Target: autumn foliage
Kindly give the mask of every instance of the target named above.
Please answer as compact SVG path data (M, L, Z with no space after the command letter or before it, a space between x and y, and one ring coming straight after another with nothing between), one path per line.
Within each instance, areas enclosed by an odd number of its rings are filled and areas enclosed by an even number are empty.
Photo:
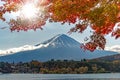
M91 35L89 40L82 47L91 51L93 51L98 48L100 49L104 49L105 47L106 42L105 35L111 34L112 36L116 38L116 39L120 37L120 0L37 0L38 2L37 1L36 7L40 8L41 7L43 8L42 13L38 13L38 16L29 20L23 16L21 17L18 16L17 19L11 19L9 23L11 31L19 31L23 30L26 31L32 29L36 30L37 29L42 28L42 26L46 24L46 21L53 22L59 22L62 24L66 23L71 24L75 24L75 27L71 29L70 28L70 32L79 32L81 33L89 27L93 30L93 35ZM24 2L33 1L35 0L1 0L6 3L4 5L0 7L0 19L4 21L6 21L3 15L7 12L11 13L12 12L18 12L21 7L19 6L22 6L26 3Z

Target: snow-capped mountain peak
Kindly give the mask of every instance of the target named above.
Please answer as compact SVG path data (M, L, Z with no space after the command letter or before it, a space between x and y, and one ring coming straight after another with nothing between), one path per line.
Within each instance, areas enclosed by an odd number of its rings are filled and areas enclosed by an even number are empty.
M80 47L80 43L73 39L73 38L66 36L68 35L63 34L59 34L50 39L42 43L35 45L37 46L42 45L40 44L47 45L48 48L48 46L52 47L50 46L55 47Z

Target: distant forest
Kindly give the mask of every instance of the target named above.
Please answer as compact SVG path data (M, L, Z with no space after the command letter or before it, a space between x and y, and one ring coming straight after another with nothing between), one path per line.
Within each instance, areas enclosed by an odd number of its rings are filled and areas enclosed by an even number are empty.
M51 59L51 60L46 62L42 62L34 60L30 61L32 62L27 62L23 63L23 62L16 63L0 62L0 73L34 73L49 74L77 74L92 73L107 73L116 72L120 72L120 60L108 61L104 61L88 60L84 59L80 61L68 60L57 60Z

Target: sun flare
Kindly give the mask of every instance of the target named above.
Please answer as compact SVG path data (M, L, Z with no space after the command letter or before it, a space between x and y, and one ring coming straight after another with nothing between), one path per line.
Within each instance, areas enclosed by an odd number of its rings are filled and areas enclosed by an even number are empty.
M18 16L16 17L18 17L22 20L30 20L28 21L34 20L40 18L38 19L42 18L41 19L45 16L43 15L46 15L47 6L43 5L44 3L45 5L45 1L43 0L26 0L26 2L24 2L18 5L18 9L17 14Z
M36 8L35 4L31 3L26 3L26 4L22 6L21 11L21 13L25 16L23 17L30 18L35 17L36 16L38 11L39 11L37 7Z
M38 10L33 4L27 4L29 3L25 4L22 8L21 12L25 14L23 15L28 18L34 17L36 14Z

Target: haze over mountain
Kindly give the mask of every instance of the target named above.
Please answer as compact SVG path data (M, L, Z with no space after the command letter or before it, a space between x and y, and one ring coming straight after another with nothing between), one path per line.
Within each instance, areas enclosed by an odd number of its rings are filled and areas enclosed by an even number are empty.
M25 62L33 60L46 61L51 60L49 59L54 59L58 60L58 59L62 60L66 59L71 60L77 60L86 59L90 59L106 56L111 55L118 54L117 52L107 51L101 50L97 50L93 52L87 51L83 52L85 51L79 47L83 44L81 44L72 38L67 36L64 34L60 34L46 41L41 43L34 46L28 46L20 48L20 50L14 53L14 52L8 54L10 55L5 55L0 57L0 61L9 62L21 62L19 61Z

